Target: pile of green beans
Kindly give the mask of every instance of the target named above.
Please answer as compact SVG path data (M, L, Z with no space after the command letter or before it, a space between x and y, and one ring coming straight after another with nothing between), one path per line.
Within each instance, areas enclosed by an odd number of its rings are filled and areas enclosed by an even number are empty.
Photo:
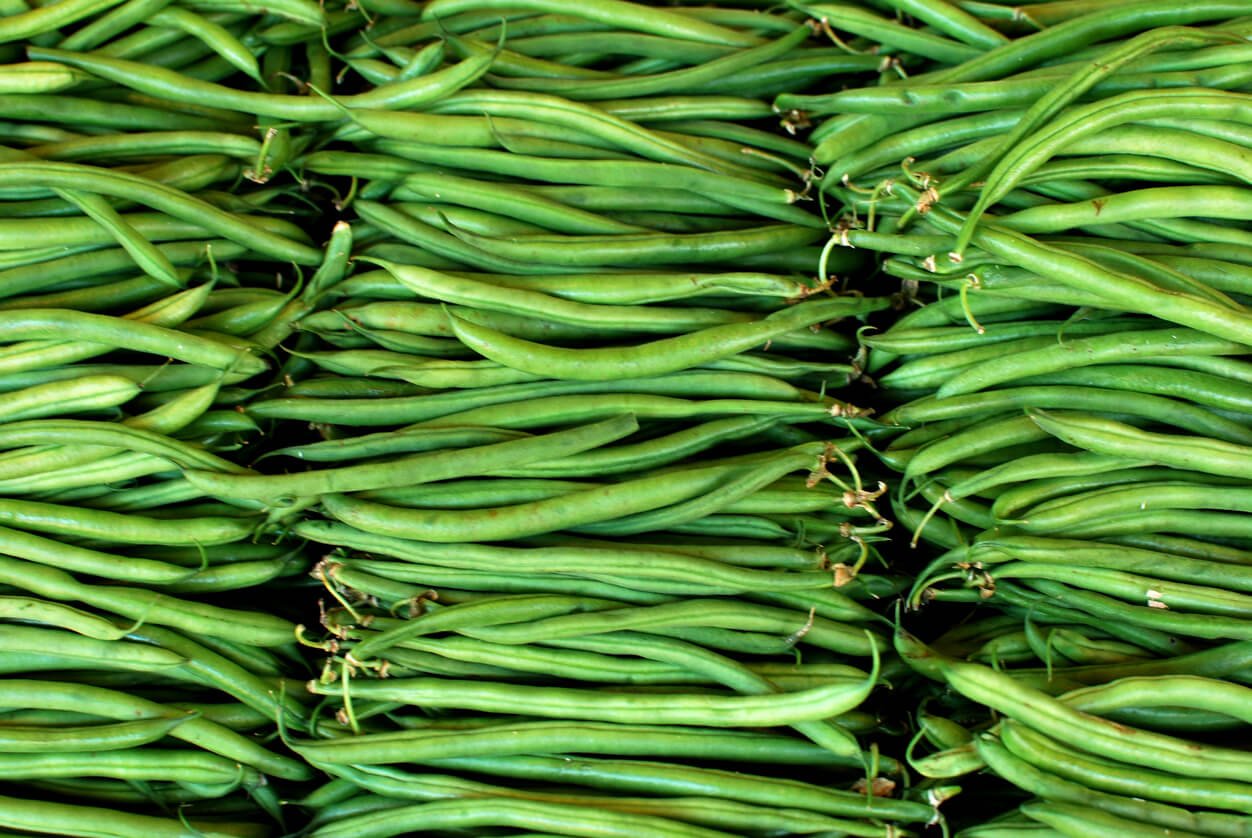
M305 142L191 100L161 101L132 93L88 72L33 57L38 50L100 57L264 86L252 31L272 14L318 26L325 16L317 5L290 0L273 4L133 2L29 4L18 1L0 11L0 531L0 715L0 829L66 835L273 835L291 819L283 800L317 773L275 738L279 730L305 731L311 702L301 687L310 669L299 653L294 628L303 608L274 605L298 587L312 563L302 544L262 537L269 516L262 504L213 500L184 479L189 469L225 474L244 472L263 433L240 406L282 373L276 350L313 297L344 273L309 234L296 188L270 180Z
M814 78L878 66L813 40L805 15L712 10L707 19L605 3L602 19L539 15L506 22L468 5L430 4L412 27L373 38L350 53L352 70L379 84L427 58L436 14L448 48L465 62L495 55L484 80L448 94L417 113L389 111L333 96L346 121L298 162L310 179L355 175L353 269L298 325L292 386L246 406L258 422L307 423L321 438L272 450L256 474L186 473L208 494L307 511L287 532L332 549L314 571L328 593L320 638L309 629L305 642L328 653L309 690L325 699L310 736L292 738L291 748L334 780L304 800L317 835L390 835L457 827L607 834L701 835L822 833L887 836L936 817L931 800L902 796L908 781L869 699L897 673L874 601L898 593L905 581L873 570L889 524L875 506L884 488L860 478L856 456L881 424L838 391L857 378L855 327L891 304L886 297L838 291L860 255L830 259L817 277L824 223L806 196L805 146L742 121L769 115L768 99Z
M945 615L928 646L900 631L896 649L916 670L946 686L920 713L909 765L934 780L993 776L1031 797L989 823L984 813L959 835L1248 834L1248 643L1252 638L1252 588L1249 584L1252 411L1248 385L1252 290L1246 221L1247 149L1245 101L1251 89L1246 9L1223 3L1053 3L1015 10L1035 31L1004 30L1011 38L961 62L879 87L779 98L776 104L827 118L811 135L835 222L829 248L879 252L881 276L921 306L862 336L867 366L889 406L880 418L901 429L877 454L894 472L892 514L923 552L906 607ZM961 6L997 26L991 3Z
M867 836L1250 836L1252 701L1252 247L1248 160L1252 51L1247 0L887 0L716 4L614 0L0 0L0 638L0 832L86 836Z

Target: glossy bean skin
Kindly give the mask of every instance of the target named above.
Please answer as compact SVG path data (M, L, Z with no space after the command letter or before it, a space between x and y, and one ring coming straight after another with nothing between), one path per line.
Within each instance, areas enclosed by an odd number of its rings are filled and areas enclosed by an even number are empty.
M700 724L714 726L756 726L815 721L850 711L864 700L877 677L877 659L868 681L831 684L797 692L767 696L721 697L668 695L654 699L644 696L616 696L600 691L494 684L476 681L437 681L424 679L377 681L357 685L356 695L430 706L451 706L493 712L490 708L508 707L526 714L565 718L591 718L628 724L641 723L647 718L651 724ZM334 685L313 685L317 694L342 695Z
M465 393L442 393L423 396L364 399L324 398L281 398L255 402L248 411L258 418L290 418L331 424L342 423L349 410L354 426L408 425L407 429L472 425L506 429L541 427L558 415L566 423L631 413L643 418L741 414L745 413L802 417L811 421L827 419L860 422L865 411L841 402L817 403L755 399L755 393L740 392L740 387L755 386L756 377L739 378L737 374L690 371L669 376L601 382L539 382L492 387L486 392L476 390ZM526 404L519 406L516 400L525 394ZM867 420L866 428L876 424Z
M1089 290L1107 301L1106 306L1146 313L1235 344L1246 344L1252 337L1252 328L1246 315L1219 303L1189 295L1168 294L1150 283L1122 272L1110 270L1087 258L1061 251L1044 243L990 224L983 224L973 235L972 242L1005 261L1030 269L1038 268L1061 284L1080 290ZM956 216L937 208L926 215L927 223L949 232L960 228Z
M417 454L387 463L350 466L291 475L241 475L234 479L218 472L185 471L187 480L208 493L230 498L277 499L410 485L416 480L433 481L490 472L493 468L525 465L531 462L578 453L624 437L639 429L634 416L626 415L574 430L485 445L474 449L458 449ZM420 477L413 472L421 469Z
M1123 761L1136 758L1132 755L1140 747L1154 764L1187 776L1211 776L1246 781L1252 776L1252 763L1232 749L1202 746L1173 737L1139 731L1133 738L1123 735L1120 727L1093 716L1087 716L1035 691L1016 684L1010 677L981 666L941 658L912 638L897 632L897 648L916 666L959 687L962 692L1027 723L1041 732L1070 737L1069 741L1090 753ZM1082 730L1085 737L1075 742L1071 732Z
M151 743L161 739L186 719L168 718L75 727L60 725L54 726L6 724L0 728L0 752L7 753L37 752L36 753L85 751L89 752L128 749Z
M321 258L320 252L303 244L251 226L203 201L152 180L118 172L103 172L76 163L40 162L12 162L6 168L6 177L0 179L0 187L29 186L90 189L100 194L128 198L217 231L225 238L236 240L259 251L306 264L318 264Z
M138 321L58 309L30 309L0 313L7 337L13 340L62 340L68 329L80 339L111 346L122 346L148 351L156 355L174 357L189 363L252 374L264 371L267 366L264 361L238 349L217 342L178 333L170 329Z
M849 305L838 300L829 305L814 303L817 308L801 311L803 305L771 315L756 323L719 326L637 347L576 350L541 346L453 317L452 326L458 338L483 355L511 367L562 378L581 380L604 380L623 375L645 377L683 370L702 362L732 355L766 342L772 337L826 320L864 313L882 304L877 301Z
M3 796L0 800L0 822L6 826L21 829L31 827L69 835L83 835L98 831L101 824L109 824L111 829L160 838L184 838L188 833L186 823L176 819L121 812L111 808L48 802ZM216 830L207 825L201 834L209 838L231 838L232 833Z
M1022 535L993 535L979 540L970 552L981 561L993 562L1010 557L1031 561L1053 561L1062 564L1073 562L1089 567L1097 567L1134 572L1151 572L1162 577L1185 582L1210 584L1233 590L1252 591L1252 582L1242 566L1176 555L1164 552L1123 545L1110 546L1102 543L1083 540Z
M783 764L844 764L840 759L807 741L764 734L666 726L620 725L598 722L566 722L538 721L466 731L417 730L296 742L295 750L310 759L331 764L373 765L400 762L424 762L462 758L510 756L537 753L557 754L569 752L610 754L618 756L714 757L727 754L746 762L773 761Z
M84 538L94 537L125 543L129 542L175 544L219 544L240 540L251 534L254 525L245 519L224 517L163 520L134 515L121 515L103 511L89 510L28 500L18 501L0 499L0 522L23 529Z
M1199 781L1144 768L1129 770L1115 763L1080 753L1019 724L1009 723L1002 726L1001 737L1003 745L1020 759L1049 765L1052 773L1101 791L1186 806L1201 806L1205 808L1250 813L1252 789L1244 784L1212 779Z
M14 584L41 596L57 600L76 600L109 610L131 619L145 619L151 622L180 628L186 631L237 637L245 643L279 646L290 642L295 628L285 620L269 614L241 611L182 600L142 589L84 584L58 569L7 558L0 560L0 572L8 584Z
M1120 422L1059 412L1031 411L1031 420L1049 433L1079 447L1099 453L1123 456L1133 451L1141 454L1146 450L1151 450L1151 461L1172 467L1199 471L1221 476L1244 477L1252 465L1251 449L1246 446L1200 437L1161 434L1138 429Z
M1102 792L1091 791L1078 784L1051 775L1019 759L988 736L979 742L980 750L996 768L1011 777L1015 783L1047 798L1048 806L1073 811L1076 819L1087 831L1081 834L1099 835L1098 831L1121 825L1130 834L1150 835L1164 834L1240 836L1246 834L1241 828L1241 818L1215 813L1193 813L1185 809L1123 798ZM1160 825L1166 829L1148 827L1143 821ZM1184 827L1190 827L1197 832L1192 832Z
M910 822L928 819L924 804L893 798L871 797L796 780L758 777L750 779L738 773L665 762L570 756L557 757L516 755L500 757L459 757L432 760L431 766L456 770L475 770L498 776L527 780L547 780L607 790L663 795L686 794L726 797L767 805L795 806L841 816L868 816Z
M603 811L587 818L587 808L518 800L514 801L497 800L485 807L471 799L432 802L385 809L353 818L350 826L325 825L312 834L328 838L351 835L373 838L446 827L510 825L525 829L549 824L563 831L587 834L592 825L600 835L623 836L634 834L638 826L647 829L650 833L667 838L729 838L730 833L695 826L654 816Z
M612 552L603 548L546 546L532 550L482 545L448 547L379 536L326 521L308 521L294 527L297 534L327 543L418 561L470 569L484 561L505 562L517 572L538 572L563 568L569 573L600 574L612 573ZM649 577L700 580L733 590L740 587L750 591L754 584L774 590L803 590L820 587L831 582L825 573L782 575L774 579L768 571L743 571L720 567L720 563L692 556L686 558L657 550L631 550L630 563L646 561L650 568L643 573L632 572L630 564L616 569L623 576L641 575ZM640 586L646 590L648 583L641 581Z
M201 82L171 71L124 59L70 52L49 48L31 47L32 57L65 63L158 98L177 100L189 96L212 107L287 120L316 122L337 120L343 107L411 108L434 101L481 76L490 64L490 56L477 56L428 76L383 86L367 93L333 102L317 98L276 95L236 90L209 82Z
M107 688L61 682L6 678L0 680L0 693L4 706L72 709L117 719L179 719L181 723L171 729L170 736L231 760L258 768L277 777L299 780L310 776L308 769L296 761L267 751L254 741L201 717L190 717L183 711Z

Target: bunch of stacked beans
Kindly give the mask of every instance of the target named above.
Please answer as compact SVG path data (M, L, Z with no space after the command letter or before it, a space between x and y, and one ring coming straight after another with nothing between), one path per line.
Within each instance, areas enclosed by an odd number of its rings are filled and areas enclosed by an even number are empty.
M1059 0L1019 7L968 0L648 5L620 0L352 0L0 0L0 637L0 827L13 835L310 836L1070 836L1252 835L1252 374L1250 142L1252 58L1247 0Z

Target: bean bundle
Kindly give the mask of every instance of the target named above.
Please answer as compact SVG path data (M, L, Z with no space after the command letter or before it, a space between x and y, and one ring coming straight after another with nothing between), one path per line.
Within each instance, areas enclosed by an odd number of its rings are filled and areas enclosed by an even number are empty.
M0 680L0 829L70 835L912 835L1248 835L1250 453L1246 97L1250 80L1246 2L1057 1L1020 6L946 0L659 6L616 0L370 0L341 4L286 0L0 0L0 632L7 641Z
M956 778L986 769L1034 797L1000 820L968 830L969 835L1017 834L1044 826L1060 834L1247 834L1246 732L1248 616L1248 478L1247 327L1245 212L1234 209L1246 186L1237 135L1214 127L1241 123L1247 64L1228 60L1246 45L1246 23L1232 5L1112 4L1048 24L946 70L889 86L784 100L826 115L815 156L828 167L821 188L845 204L832 245L880 251L883 273L900 278L923 306L864 338L871 372L895 406L882 418L908 428L880 452L883 462L901 474L893 503L895 517L940 553L916 576L909 605L976 604L971 621L938 636L930 647L900 632L896 646L918 671L948 686L943 712L925 715L911 765L927 777ZM1198 788L1216 777L1222 793L1205 795Z

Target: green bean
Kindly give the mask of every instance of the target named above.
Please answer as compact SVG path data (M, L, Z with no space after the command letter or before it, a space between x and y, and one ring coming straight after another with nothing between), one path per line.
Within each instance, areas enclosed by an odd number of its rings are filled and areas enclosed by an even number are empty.
M154 25L177 29L202 41L231 65L261 83L260 70L255 57L227 28L203 16L181 7L167 6L147 19Z
M660 509L628 515L615 520L579 526L577 531L605 535L620 535L676 528L720 513L753 515L822 512L846 506L834 492L821 493L803 483L792 492L780 491L781 497L770 498L772 485L782 477L812 462L812 453L798 449L785 457L769 460L741 474L733 485L725 485L703 495Z
M1240 218L1246 215L1247 190L1237 187L1207 185L1158 187L1131 190L1075 203L1049 205L1024 209L999 217L999 223L1009 229L1029 233L1052 233L1086 225L1199 215L1215 218ZM1237 231L1207 224L1203 229L1208 241L1244 241ZM1179 223L1174 229L1183 234L1189 228Z
M325 510L338 520L373 533L436 542L464 541L467 533L473 533L473 541L489 541L521 537L619 517L679 502L711 490L738 470L723 465L695 469L681 475L661 475L630 480L548 500L500 508L444 511L391 507L338 494L328 495L322 499Z
M379 87L369 92L340 99L338 103L313 98L241 91L208 82L202 82L162 68L118 58L32 46L29 51L31 59L57 61L163 100L179 101L190 98L209 107L302 122L334 121L341 117L340 107L382 108L399 110L420 107L444 97L481 76L491 61L490 55L472 57L460 63L428 75Z
M668 189L689 190L731 207L769 218L781 213L783 220L794 219L794 202L797 196L793 191L750 179L688 166L679 166L646 160L560 160L524 154L478 149L445 149L438 146L382 140L375 144L380 150L399 157L433 165L493 172L553 184L636 188L639 182L661 182Z
M1177 468L1240 478L1247 474L1252 461L1252 454L1246 446L1199 437L1160 434L1141 430L1120 422L1077 415L1066 412L1060 413L1031 410L1029 419L1048 433L1069 443L1098 453L1116 456L1141 456L1149 450L1151 462Z
M190 0L189 6L217 12L236 12L251 15L261 11L321 29L326 25L325 12L315 3L304 0L265 0L259 4L245 3L236 0Z
M1038 266L1058 282L1079 289L1091 289L1107 300L1104 306L1148 313L1167 321L1193 327L1219 338L1246 343L1249 337L1242 313L1204 299L1176 293L1166 293L1136 277L1107 269L1095 262L989 224L981 224L973 239L974 243L1002 258L1024 267ZM927 221L952 232L957 228L954 218L937 206L924 216Z
M63 94L0 94L0 114L10 119L61 123L119 130L175 130L218 131L225 127L222 120L206 116L178 112L174 110L124 102L105 102L97 99L67 96Z
M648 589L647 579L700 581L732 590L749 591L761 588L771 590L799 590L818 589L832 581L825 573L773 573L762 570L740 569L696 556L684 556L660 550L631 550L624 565L613 562L614 554L606 548L548 546L526 549L482 545L449 547L380 536L327 521L305 521L292 528L297 534L317 541L424 563L469 569L498 562L516 572L558 572L590 576L601 576L616 572L622 575L640 577L640 589Z
M508 404L509 411L498 422L442 421L442 425L479 425L498 428L511 427L507 415L516 417L522 402L527 410L555 397L606 394L610 414L633 412L640 416L691 415L729 413L788 414L813 420L838 416L859 417L864 411L837 402L805 403L763 399L755 402L754 397L773 382L760 376L739 373L692 370L651 378L610 381L545 381L499 386L486 391L476 390L387 399L349 401L342 398L314 399L276 399L256 403L248 409L253 415L266 418L294 418L331 423L342 422L345 406L352 411L352 424L361 426L424 422L478 408L494 410L494 406ZM653 400L630 398L630 394L701 398L701 402L685 402L678 398ZM579 421L573 413L563 423ZM4 429L0 425L0 442L4 437Z
M1234 810L1252 814L1252 788L1240 783L1210 779L1194 779L1164 773L1140 766L1130 769L1116 763L1084 754L1042 735L1023 725L1011 722L1000 725L1003 745L1015 756L1032 764L1043 763L1051 772L1071 781L1105 792L1150 800L1157 800L1182 806Z
M1056 339L1041 335L1003 342L984 343L968 348L910 359L879 378L885 386L898 389L934 390L963 369L975 369L980 363L1025 351L1048 349L1057 345Z
M502 80L501 86L516 89L540 90L578 100L595 100L687 92L745 69L759 71L761 65L794 50L813 32L808 26L801 26L775 41L709 59L701 63L679 69L647 75L634 74L615 78L574 78L527 80Z
M1228 179L1233 178L1247 182L1248 174L1241 156L1241 148L1237 143L1199 134L1193 131L1154 125L1148 130L1146 126L1128 125L1114 128L1102 133L1098 142L1093 138L1083 139L1066 146L1066 153L1091 155L1096 154L1120 153L1143 157L1162 158L1220 174ZM1027 183L1037 178L1045 167L1039 169L1022 182ZM1170 155L1169 148L1175 149Z
M1086 713L1105 714L1125 708L1139 708L1169 706L1183 708L1192 707L1201 696L1207 706L1201 709L1228 716L1246 723L1249 688L1214 679L1197 676L1175 675L1120 679L1110 684L1067 692L1061 699Z
M560 577L549 574L535 574L468 571L412 562L397 563L382 561L368 567L377 577L411 583L413 589L404 591L403 599L408 600L433 585L444 591L450 589L498 594L557 594L605 599L642 604L648 604L669 601L669 596L622 586L619 580L610 577L600 580ZM357 561L334 568L336 577L351 577L365 588L377 587L373 580L362 580L361 563ZM377 596L390 596L392 592L378 590ZM700 585L697 593L704 594L710 589Z
M835 815L869 817L917 822L928 820L933 812L924 804L892 798L867 796L836 788L801 781L669 763L616 759L597 759L573 756L558 757L518 755L438 758L427 763L435 767L484 773L526 780L543 780L591 787L619 793L624 791L657 795L696 794L709 797L722 797L760 804L806 809Z
M1197 833L1181 830L1185 826L1202 829L1204 834L1234 836L1245 834L1233 816L1210 813L1193 813L1182 809L1119 797L1101 792L1091 791L1076 783L1051 775L1019 759L988 736L978 742L979 750L996 769L1011 778L1014 783L1046 797L1048 808L1074 813L1083 831L1075 834L1065 826L1060 826L1064 834L1096 835L1107 829L1117 828L1129 835L1193 835ZM1031 803L1023 805L1023 811L1033 815L1040 804ZM1162 824L1166 829L1147 827L1143 821ZM1113 816L1109 812L1134 819L1135 824ZM1055 823L1049 816L1044 822Z
M1150 600L1145 589L1143 599L1145 606L1133 605L1116 598L1092 591L1071 588L1049 580L1037 579L1032 581L1032 587L1061 604L1071 606L1105 619L1114 619L1132 626L1150 627L1187 636L1211 639L1252 639L1252 627L1245 619L1217 614L1203 614L1172 611L1145 605Z
M1011 416L1005 417L997 416L974 424L959 432L938 440L919 449L907 462L904 469L905 480L916 480L919 476L929 474L938 469L984 453L1001 450L1009 446L1029 443L1046 438L1035 433L1034 430L1042 430L1027 416Z
M203 642L196 642L174 631L154 626L131 628L127 636L173 654L183 656L182 673L201 683L212 686L233 697L246 706L272 720L283 710L285 724L296 731L306 729L305 713L295 696L287 695L279 699L274 692L273 683L258 675L259 666L249 667L210 648Z
M1038 99L1001 141L999 147L947 185L949 191L958 191L990 171L988 178L994 182L1005 157L1013 154L1040 125L1056 116L1068 104L1129 62L1147 53L1175 43L1218 38L1222 35L1164 25L1143 33L1110 50L1104 51L1099 60L1080 66L1062 83ZM990 190L984 190L971 212L970 219L979 217L987 205ZM961 252L969 238L972 221L959 233L955 251Z
M578 234L640 233L642 229L634 225L617 222L610 218L575 209L538 194L490 183L432 173L416 173L406 176L403 186L406 196L410 192L427 200L435 200L471 206L491 205L519 219L538 224L558 232Z
M455 236L475 248L498 252L503 258L524 263L529 261L558 268L584 268L596 266L636 266L693 263L711 263L802 247L817 240L816 219L806 215L802 225L795 217L783 219L789 224L773 224L731 231L722 230L681 234L653 233L569 237L556 235L517 236L508 238L482 236L465 230L457 230Z
M51 62L36 62L32 61L7 65L0 72L0 93L9 94L36 94L53 93L73 87L90 77Z
M323 740L305 740L293 743L293 749L307 759L329 764L375 765L399 762L429 763L454 759L540 754L585 754L608 753L619 756L665 756L669 758L727 759L738 762L813 765L842 765L845 761L805 740L763 733L674 726L618 725L602 722L530 721L502 723L479 729L443 731L436 729L352 736Z
M791 2L791 6L799 9L835 29L868 38L879 44L940 62L958 64L980 55L981 50L976 47L952 41L929 32L911 28L881 17L869 11L847 6L821 3Z
M589 615L571 615L543 618L528 624L514 624L461 630L464 634L498 642L520 643L629 629L637 629L683 637L689 628L726 628L745 631L783 634L793 625L801 612L731 601L690 599L686 601L639 608L618 608ZM847 654L868 655L879 641L864 631L820 618L811 617L802 641ZM783 645L790 646L797 641L787 638Z
M1104 544L1077 539L1016 535L999 535L978 540L972 551L984 561L994 561L1000 555L1033 562L1079 563L1088 567L1099 567L1130 572L1149 572L1180 581L1203 583L1237 590L1252 591L1252 580L1246 578L1245 568L1151 550L1120 545L1113 547Z
M1245 489L1238 485L1196 484L1189 472L1167 473L1161 477L1176 477L1181 479L1152 480L1153 473L1143 474L1144 479L1133 481L1134 500L1128 498L1128 488L1123 485L1109 485L1095 484L1091 490L1053 499L1044 498L1040 502L1017 513L1017 517L1000 519L1024 531L1052 527L1051 532L1065 531L1070 524L1081 524L1090 516L1096 517L1113 516L1150 508L1179 509L1210 509L1243 511L1250 501Z
M1238 13L1228 4L1217 3L1183 7L1128 3L1124 6L1097 9L1088 14L1003 45L963 64L930 74L927 80L946 83L984 80L1004 75L1058 56L1068 55L1074 50L1106 39L1159 26L1183 25ZM846 148L861 149L901 127L881 115L859 115L857 119L827 123L812 138L818 145L815 157L819 164L828 164Z
M193 571L160 561L122 557L16 530L0 528L4 538L4 552L10 556L104 578L139 583L168 584L180 581L190 576Z
M31 291L54 288L58 281L80 279L86 266L90 273L106 274L130 269L133 263L129 255L120 248L104 250L97 249L59 258L40 260L28 265L0 271L0 297L11 298ZM175 242L157 245L175 267L187 267L199 264L210 251L217 258L227 260L236 258L247 250L225 239L210 242ZM113 307L108 299L100 300L88 310ZM6 306L17 306L22 298L5 301Z
M724 441L750 436L777 424L779 420L773 417L744 416L710 421L644 442L611 447L516 469L499 470L494 473L509 476L557 477L605 475L661 466L677 460L689 454L705 450Z
M550 299L541 293L518 289L470 291L478 283L466 280L436 281L428 296L458 296L466 305L450 305L434 302L373 301L312 314L303 320L300 327L330 339L336 332L355 331L374 339L379 345L402 344L394 349L402 354L426 355L437 354L426 347L432 336L454 336L448 315L521 339L557 343L587 344L594 339L626 339L637 334L678 334L717 326L758 324L762 316L703 307L602 306ZM847 339L835 332L794 329L771 339L771 346L784 351L799 349L839 352L849 348ZM761 394L789 389L779 381L773 388L763 386ZM477 367L502 366L491 362L478 362ZM541 314L543 304L550 302L549 310ZM472 358L467 348L460 352Z
M15 654L54 649L57 658L65 664L92 669L130 669L149 672L167 672L183 664L184 659L171 651L113 639L101 640L48 628L10 625L2 625L0 629L7 650Z
M1213 777L1246 781L1252 774L1245 755L1233 749L1199 745L1170 736L1140 731L1131 736L1126 735L1121 727L1078 711L1035 690L1017 684L1012 677L989 668L942 657L902 631L896 631L897 650L913 665L929 676L942 679L963 695L1019 720L1044 734L1060 736L1087 752L1121 761L1145 762L1183 775Z
M186 718L161 718L111 724L97 724L81 726L51 726L8 724L0 725L0 751L5 753L92 752L134 748L157 741L193 715Z
M50 230L40 229L36 222L46 226L46 220L16 218L6 219L2 230L4 250L14 251L14 270L39 262L48 261L65 253L67 248L72 248L71 255L89 248L116 244L116 240L93 220L79 216L58 220L61 229ZM203 236L205 228L165 215L150 213L127 213L124 218L138 233L154 241L166 242L172 239L182 239ZM126 253L126 260L113 270L133 270L134 260ZM60 247L60 252L45 251L45 246ZM51 286L56 282L44 280L41 286ZM51 192L41 188L35 194Z
M1165 608L1180 608L1185 612L1199 612L1236 618L1248 613L1248 595L1215 588L1161 580L1120 571L1097 568L1084 568L1047 563L1009 562L997 566L993 572L995 578L1045 579L1064 582L1077 588L1087 589L1121 599L1144 603L1161 602Z
M849 300L845 299L797 305L756 322L715 326L679 337L664 339L640 346L626 348L570 349L542 346L450 315L451 323L458 338L484 356L518 369L559 378L582 380L606 380L615 377L646 377L678 371L696 364L736 354L790 331L830 319L867 313L884 305L883 301L874 299Z
M169 731L168 735L245 765L250 765L275 776L296 780L309 778L310 772L307 767L294 760L268 752L250 739L209 721L143 698L96 686L24 679L0 679L0 704L7 706L65 709L95 713L103 717L130 720L153 719L176 719L181 722Z
M106 824L110 830L147 835L153 838L183 838L189 833L186 821L125 812L109 808L33 800L14 797L0 797L0 823L7 827L24 830L30 829L57 834L86 836L99 835L101 826ZM201 834L206 838L233 838L233 832L222 831L209 824L204 824Z
M104 278L97 284L40 294L31 294L14 299L0 300L0 310L35 308L53 308L95 312L115 311L152 302L169 292L169 285L144 275L110 281ZM178 271L180 282L184 282L190 272L186 270Z
M14 421L30 419L40 416L96 410L121 405L139 393L140 389L134 382L119 376L99 375L80 378L71 388L61 383L38 385L10 393L0 414L0 421Z
M177 599L161 594L140 589L86 584L76 581L68 574L58 569L0 556L0 572L5 582L44 597L60 601L77 600L93 606L113 611L123 616L203 634L238 637L245 643L274 646L289 643L292 638L293 627L283 619L268 614L235 610ZM186 569L179 570L186 576Z
M981 334L965 325L903 328L898 325L879 335L866 335L861 341L873 348L900 355L931 355L968 349L993 343L1054 334L1060 343L1065 337L1073 335L1101 335L1124 331L1132 331L1146 324L1139 318L1118 318L1114 319L1082 320L1064 323L1053 320L1035 321L1021 321L996 325Z
M1072 371L1058 371L1021 380L1025 384L1071 384L1079 380L1090 386L1115 389L1129 389L1139 393L1152 393L1179 398L1220 409L1241 412L1252 410L1252 398L1246 398L1246 392L1223 377L1201 372L1185 371L1144 364L1099 365L1099 366Z
M431 389L448 389L471 388L540 380L540 376L513 370L490 361L464 361L418 358L402 353L383 350L342 350L344 351L303 353L298 356L310 360L320 368L345 375L363 375L401 380L420 387Z
M132 749L123 754L112 751L85 753L0 754L0 764L6 771L6 775L16 780L64 777L99 776L121 779L165 779L197 783L228 783L240 773L238 764L214 754L188 750Z
M989 390L945 397L924 397L905 406L892 417L910 423L961 416L987 416L1002 410L1033 408L1081 408L1085 410L1139 416L1236 444L1252 444L1252 435L1237 421L1227 419L1213 411L1175 400L1151 395L1099 388L1038 385Z
M21 13L7 15L0 31L0 42L9 42L27 39L46 32L52 32L61 27L66 26L116 5L121 0L68 0Z
M61 39L58 45L65 50L88 50L96 48L135 25L143 22L152 14L170 4L168 0L130 0L116 6L90 23L77 29L71 34Z
M9 595L0 597L0 618L55 625L88 637L101 640L120 639L126 632L104 618L61 604L33 598Z
M540 674L560 673L563 678L582 681L631 684L682 684L700 681L699 677L681 667L647 660L637 661L615 655L572 649L493 644L462 637L450 637L433 640L416 638L406 642L402 648L421 650L457 660L494 666L500 674L510 671Z
M462 447L524 438L524 433L481 427L451 427L426 431L397 431L368 434L277 449L271 454L281 454L313 462L334 462L346 460L363 459L384 455Z
M354 697L411 703L427 706L465 708L497 713L506 706L512 712L560 718L585 718L622 723L695 724L730 727L786 724L823 719L854 709L866 698L879 673L877 655L868 682L847 684L838 682L792 693L764 696L723 697L704 695L615 695L609 692L470 681L439 681L427 678L363 682L352 687ZM344 695L339 686L310 684L318 695Z
M526 0L506 7L531 13L552 13L572 16L614 27L673 38L731 46L749 46L757 42L754 37L668 9L662 13L617 0L598 0L575 9L551 0ZM478 9L495 9L504 5L490 0L438 0L424 8L422 14L425 19L439 19Z
M536 460L569 455L605 444L634 432L639 426L632 416L628 415L569 431L478 446L472 452L461 449L430 452L396 460L388 464L365 464L291 475L240 475L234 480L221 473L195 470L185 471L186 479L206 492L228 498L273 499L385 488L491 472L495 468L525 465Z
M101 170L73 163L16 161L8 164L0 181L0 188L33 186L78 189L133 200L197 225L263 253L305 264L319 264L322 254L301 243L256 227L219 210L203 201L154 181L120 172Z
M487 805L476 804L477 797L463 800L446 800L407 805L359 815L351 819L352 826L325 825L314 831L313 835L328 838L344 835L359 835L364 838L393 835L405 832L471 826L509 825L524 829L539 828L556 829L565 834L582 835L629 836L642 826L652 834L666 838L729 838L731 833L707 829L652 815L591 809L581 806L522 800L494 799Z
M87 446L47 449L36 445L33 449L9 451L0 455L0 485L16 477L19 481L25 476L41 470L59 470L83 464L120 452L117 448ZM218 394L219 386L216 381L206 385L191 388L152 411L123 419L122 424L130 428L157 433L172 434L184 428L207 410ZM117 376L129 381L135 381L133 377ZM115 375L112 371L101 375Z
M1238 343L1214 338L1200 332L1174 328L1115 333L1111 335L1079 339L1013 356L1014 364L1009 365L1002 359L989 361L959 372L943 384L936 393L939 398L971 392L1020 377L1072 368L1076 365L1090 365L1127 360L1132 356L1182 353L1213 354L1234 354Z
M84 538L96 537L123 543L204 544L219 544L240 540L252 533L253 523L246 519L222 517L181 518L164 521L158 519L93 510L83 510L61 505L0 499L0 522L20 528L59 535Z
M657 815L706 826L756 831L773 828L817 830L826 827L844 830L850 835L882 836L885 828L831 819L815 814L763 808L715 798L684 797L668 800L607 796L573 795L531 790L523 791L469 781L450 775L416 774L378 767L364 768L336 767L336 772L377 793L409 800L431 800L488 796L580 805L643 815Z
M991 203L1002 198L1022 174L1051 154L1060 138L1071 139L1107 126L1114 126L1142 118L1159 117L1178 118L1192 109L1203 109L1204 119L1238 110L1239 98L1230 99L1220 94L1194 93L1188 88L1175 91L1154 91L1148 102L1142 90L1113 96L1089 105L1075 107L998 160L987 177L987 184L958 237L956 249L958 253L969 240L974 222ZM1074 127L1081 123L1080 130Z
M549 296L541 291L491 284L466 277L440 273L430 270L371 259L405 287L416 294L449 303L455 303L526 316L542 316L549 319L601 329L606 328L646 331L678 331L740 319L734 314L716 309L668 308L591 304ZM749 319L750 315L743 314L743 320Z
M686 641L631 632L600 633L594 636L549 641L557 647L619 655L635 656L681 666L687 671L750 696L760 696L785 693L779 681L772 681L730 659ZM836 722L829 719L791 722L793 729L831 752L853 760L860 756L861 749L855 738L842 726L843 713ZM850 667L826 675L832 678L856 678L867 677L863 671ZM800 689L820 688L831 683L823 678Z

